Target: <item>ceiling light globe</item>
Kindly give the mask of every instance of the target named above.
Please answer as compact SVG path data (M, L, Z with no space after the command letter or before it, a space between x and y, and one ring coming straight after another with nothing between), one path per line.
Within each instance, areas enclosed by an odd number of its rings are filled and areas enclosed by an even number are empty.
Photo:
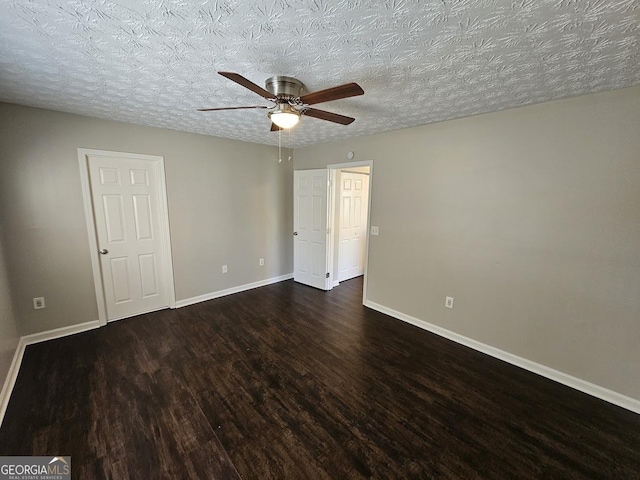
M270 117L271 121L280 128L287 129L291 128L296 125L299 121L299 114L288 112L271 112Z

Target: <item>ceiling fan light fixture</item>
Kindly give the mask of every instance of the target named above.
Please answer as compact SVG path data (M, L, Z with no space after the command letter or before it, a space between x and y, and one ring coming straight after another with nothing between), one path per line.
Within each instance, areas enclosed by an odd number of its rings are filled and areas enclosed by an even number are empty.
M293 113L283 112L274 112L271 116L272 122L281 128L286 129L292 128L294 126L299 122L299 115Z
M294 127L299 121L300 117L300 113L293 108L287 104L279 104L276 110L268 114L270 119L274 124L283 129L288 129Z

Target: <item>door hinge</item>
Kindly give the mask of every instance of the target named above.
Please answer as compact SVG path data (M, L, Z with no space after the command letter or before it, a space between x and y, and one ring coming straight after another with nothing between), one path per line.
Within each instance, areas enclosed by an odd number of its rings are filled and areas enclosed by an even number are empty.
M326 276L327 279L330 278L330 275L327 271Z

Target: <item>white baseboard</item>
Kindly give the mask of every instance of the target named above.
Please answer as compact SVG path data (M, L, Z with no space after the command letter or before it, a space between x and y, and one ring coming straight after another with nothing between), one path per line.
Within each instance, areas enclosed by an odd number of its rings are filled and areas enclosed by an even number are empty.
M368 300L363 304L370 308L423 329L501 360L537 374L631 411L640 414L640 400L627 396L543 365L485 344L430 323Z
M334 288L338 286L339 286L340 282L338 281L334 281L332 287L334 287Z
M20 368L26 346L44 341L67 336L101 327L98 319L96 320L76 325L56 329L20 337L16 349L15 353L0 395L0 426L1 426Z
M18 342L11 364L0 395L0 425L1 427L13 388L17 379L25 348L23 337L21 337Z
M99 320L95 320L79 324L50 330L21 337L25 344L25 346L49 340L63 337L95 329L100 327L100 323Z
M293 273L288 274L270 278L263 280L226 289L198 296L176 301L176 308L179 308L210 300L233 294L268 285L291 279L293 278Z

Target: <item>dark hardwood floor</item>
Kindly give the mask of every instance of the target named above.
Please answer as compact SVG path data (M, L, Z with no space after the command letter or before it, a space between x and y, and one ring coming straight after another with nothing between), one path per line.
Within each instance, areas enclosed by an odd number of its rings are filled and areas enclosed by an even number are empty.
M178 478L227 479L360 479L447 478L460 479L594 478L640 479L640 416L365 308L361 304L362 279L354 279L326 293L289 281L176 310L167 310L116 322L97 330L27 347L20 373L0 433L0 455L71 455L73 478L153 479Z

